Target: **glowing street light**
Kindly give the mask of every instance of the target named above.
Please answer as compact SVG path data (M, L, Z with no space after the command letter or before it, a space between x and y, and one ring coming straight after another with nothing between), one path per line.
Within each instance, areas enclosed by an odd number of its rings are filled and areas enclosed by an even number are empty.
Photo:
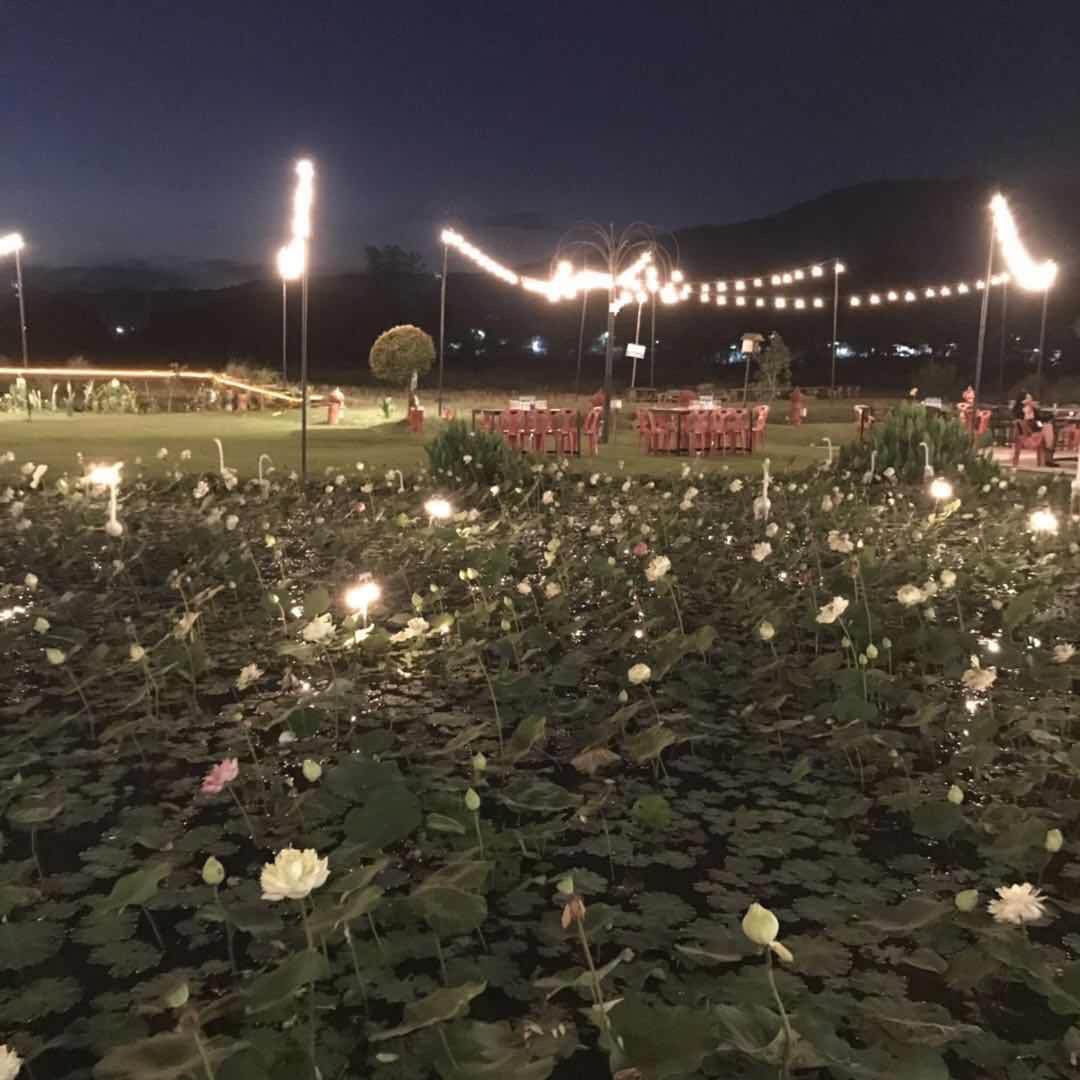
M345 602L350 609L361 612L364 627L368 622L368 613L369 607L381 598L381 587L374 581L369 579L361 582L348 590L345 596Z
M278 251L277 268L283 283L283 374L285 373L286 317L287 281L299 278L301 282L301 468L302 482L306 482L307 466L307 405L308 273L308 246L312 233L312 210L314 198L314 165L307 158L297 161L295 168L297 180L294 191L291 224L291 241Z
M14 232L0 237L0 257L13 255L15 260L17 291L19 306L19 318L23 368L29 367L28 342L28 332L25 309L25 304L21 264L21 253L26 245L20 233Z
M279 249L277 256L277 271L282 280L282 368L283 380L287 383L287 282L298 280L304 273L306 258L303 246L294 242Z

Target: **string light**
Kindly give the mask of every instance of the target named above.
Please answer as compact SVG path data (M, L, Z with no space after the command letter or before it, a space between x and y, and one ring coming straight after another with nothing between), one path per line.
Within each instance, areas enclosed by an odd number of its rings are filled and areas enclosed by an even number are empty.
M1046 291L1055 283L1059 266L1052 260L1047 260L1040 264L1036 263L1029 254L1021 238L1014 218L1004 196L999 193L994 196L990 204L1000 249L1011 274L1022 288L1028 291Z
M984 282L978 280L973 286L963 282L934 286L927 286L918 291L910 288L902 291L891 289L883 293L875 292L864 295L853 295L848 298L848 304L852 307L859 307L864 305L879 306L900 301L912 303L920 299L930 300L942 298L949 299L958 296L969 295L973 289L980 290L985 287ZM1005 273L991 277L991 286L1001 286L1008 283L1010 276Z
M507 283L513 285L518 285L520 278L518 274L494 260L481 250L469 242L460 234L450 229L444 229L441 235L441 239L444 244L454 248L481 268Z

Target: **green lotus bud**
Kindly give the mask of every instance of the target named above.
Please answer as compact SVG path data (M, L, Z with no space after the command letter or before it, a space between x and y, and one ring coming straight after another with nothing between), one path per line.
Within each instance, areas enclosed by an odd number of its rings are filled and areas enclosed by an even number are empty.
M478 752L472 757L471 762L473 770L478 773L481 773L485 771L487 767L487 760L485 756L482 752Z
M1052 829L1047 832L1045 840L1045 848L1047 852L1052 854L1058 852L1062 849L1064 841L1063 835L1061 831L1057 829Z
M184 1006L187 1002L190 996L187 982L182 982L164 996L164 1001L167 1006L174 1009L178 1009Z
M975 910L978 904L979 898L978 890L973 889L969 889L957 893L954 898L954 902L957 909L962 912L969 913Z
M865 654L869 660L875 660L879 654L877 647L872 642L866 646Z
M205 861L202 871L202 877L205 883L212 886L220 885L223 881L225 877L225 869L223 865L217 858L211 856Z
M572 876L568 875L558 882L557 889L559 893L569 896L575 894L575 888Z
M480 797L476 791L470 787L467 791L464 798L465 806L470 812L475 813L480 809L481 803Z
M310 758L304 760L302 764L302 771L305 778L308 782L313 783L317 782L320 778L322 774L322 766L316 761Z
M892 646L891 638L885 637L882 640L882 647L887 651L891 650Z
M755 944L763 946L770 946L777 936L779 931L779 921L772 912L755 902L750 907L742 919L742 929L745 936Z
M621 690L618 695L618 700L620 704L626 704L629 699L628 694L625 690Z
M964 802L965 796L963 790L955 784L950 786L947 795L947 799L952 805L959 806Z

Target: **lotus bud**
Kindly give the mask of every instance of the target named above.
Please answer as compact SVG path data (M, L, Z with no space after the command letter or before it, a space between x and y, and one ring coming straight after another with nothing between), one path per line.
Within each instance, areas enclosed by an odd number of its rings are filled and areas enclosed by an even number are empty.
M482 752L478 752L472 757L471 762L474 772L479 773L486 771L487 765L487 760L485 756Z
M955 905L958 910L965 913L969 913L975 910L979 901L979 895L978 890L973 889L969 889L960 892L955 895L954 900Z
M1045 840L1045 848L1047 852L1053 854L1058 852L1062 849L1064 841L1062 832L1058 829L1052 829L1047 832Z
M187 982L183 982L164 995L164 1001L167 1006L174 1009L178 1009L184 1006L187 1002L190 996L189 989Z
M470 812L475 813L479 811L481 803L480 797L476 791L470 787L467 791L464 798L465 806Z
M322 766L316 761L310 758L304 760L302 764L302 771L305 778L308 782L313 783L317 782L320 778L322 774Z
M202 877L205 883L212 886L220 885L224 881L225 875L225 869L223 865L217 858L210 856L206 860L202 869Z
M557 887L559 893L568 896L573 895L575 891L574 881L571 875L567 875L558 882Z
M770 946L775 940L779 931L779 921L772 912L755 902L748 909L742 920L742 930L746 937L754 943L761 946Z
M45 651L46 658L49 664L56 666L64 664L66 659L66 655L61 649L49 647Z
M964 801L965 796L963 790L955 784L950 786L947 795L948 802L956 806L961 805Z

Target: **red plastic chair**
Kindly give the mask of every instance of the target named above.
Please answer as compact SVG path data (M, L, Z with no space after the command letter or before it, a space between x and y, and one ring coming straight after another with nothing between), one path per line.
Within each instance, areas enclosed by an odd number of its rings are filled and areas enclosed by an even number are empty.
M590 410L585 420L583 433L588 443L590 454L594 455L598 454L598 445L603 433L603 408L595 407Z
M687 449L693 453L707 453L712 449L711 413L706 410L695 410L684 420L684 427Z
M660 412L654 412L649 410L650 433L650 453L667 452L674 449L677 435L677 429L674 419L671 415Z
M577 415L573 409L552 410L551 415L552 423L548 433L552 441L552 448L554 452L569 455L576 454L578 449Z
M512 449L519 450L523 449L525 434L524 419L520 410L507 410L502 415L503 425L502 430L504 438Z
M973 436L976 440L988 431L992 413L989 409L976 410L975 417L975 426L973 432Z
M1037 467L1044 465L1046 446L1042 432L1038 430L1028 432L1023 421L1017 420L1014 426L1014 436L1012 464L1014 468L1018 465L1021 451L1030 449L1035 451Z
M639 408L636 415L639 441L639 449L647 452L651 452L652 427L651 417L649 411L644 409Z
M749 419L745 408L737 408L729 411L727 419L727 439L729 448L734 452L750 450L750 428Z

